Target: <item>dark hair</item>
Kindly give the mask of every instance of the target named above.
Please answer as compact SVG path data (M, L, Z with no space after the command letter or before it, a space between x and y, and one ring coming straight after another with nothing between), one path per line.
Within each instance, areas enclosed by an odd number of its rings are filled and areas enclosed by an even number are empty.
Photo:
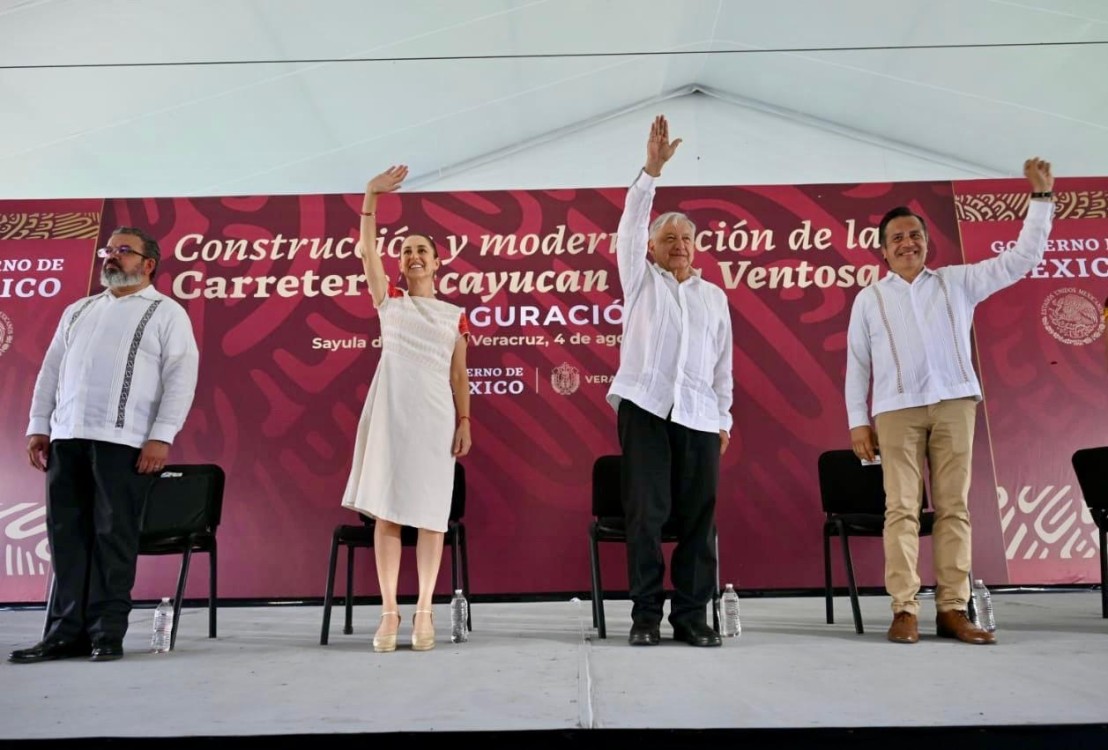
M417 233L409 233L405 238L420 237L425 239L432 249L434 258L438 259L439 255L435 241L430 235L416 232Z
M905 206L899 206L888 211L882 219L879 225L879 244L880 248L885 248L886 233L887 225L894 219L906 217L913 217L918 220L925 235L927 235L927 227L924 218Z
M143 254L154 261L155 265L150 275L152 281L160 264L160 248L156 240L149 235L142 229L134 227L125 227L121 226L116 228L112 233L112 236L123 234L131 235L139 237L142 241L143 245Z

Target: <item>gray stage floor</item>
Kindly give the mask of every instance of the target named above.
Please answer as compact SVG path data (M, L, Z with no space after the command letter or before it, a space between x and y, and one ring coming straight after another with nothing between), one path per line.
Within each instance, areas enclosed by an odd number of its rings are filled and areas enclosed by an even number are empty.
M373 654L370 641L380 609L368 605L355 608L354 635L342 635L342 607L335 607L330 645L320 646L321 606L224 607L219 613L219 639L207 640L205 609L184 611L175 652L160 656L147 654L153 610L135 610L123 661L102 664L71 660L29 665L0 664L0 739L117 737L346 734L416 732L617 729L693 729L1100 724L1108 720L1108 620L1101 619L1099 592L994 594L1000 644L981 648L934 638L932 602L924 601L921 643L908 647L883 640L889 617L886 597L863 597L866 635L854 634L846 598L836 599L837 624L827 626L820 597L743 599L743 635L718 649L696 649L670 640L667 625L659 648L628 647L629 602L608 602L609 639L595 638L588 601L473 604L474 631L468 644L449 643L447 605L436 605L439 641L434 651ZM4 652L36 642L43 622L42 610L0 611L0 646ZM411 605L401 634L410 634Z

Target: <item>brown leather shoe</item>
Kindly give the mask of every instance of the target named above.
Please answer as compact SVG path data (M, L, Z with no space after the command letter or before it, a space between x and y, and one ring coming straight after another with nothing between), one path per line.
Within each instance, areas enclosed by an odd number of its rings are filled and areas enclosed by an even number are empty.
M995 644L996 639L995 635L978 627L970 620L966 611L962 610L950 610L943 612L939 612L936 619L937 635L943 638L953 638L967 643L980 645Z
M906 611L902 611L895 614L887 635L889 641L900 643L911 644L919 641L918 619L916 615Z

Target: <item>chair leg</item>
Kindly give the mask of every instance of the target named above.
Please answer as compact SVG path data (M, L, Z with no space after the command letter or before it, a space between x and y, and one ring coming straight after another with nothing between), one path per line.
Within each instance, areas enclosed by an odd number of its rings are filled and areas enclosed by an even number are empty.
M606 640L606 627L600 567L598 544L596 537L590 534L591 547L590 553L594 623L597 629L598 638Z
M833 587L830 550L830 535L825 525L823 532L823 549L825 580L825 599L826 621L829 625L834 623Z
M468 586L459 580L461 570L463 569L461 559L462 531L460 527L456 527L453 531L453 537L449 543L450 551L452 591L461 589L465 596L469 596ZM467 630L471 631L471 616L467 610L467 621L466 626Z
M320 640L320 645L327 645L329 638L329 630L333 600L333 588L337 564L338 544L338 536L336 532L333 537L330 553L326 588L324 597L322 626Z
M457 532L455 529L453 537L449 544L450 548L450 559L451 571L452 591L458 589L459 570L457 550L458 543Z
M1108 618L1108 529L1102 529L1100 533L1100 553L1101 575L1102 613L1102 618Z
M468 599L473 595L470 589L468 567L468 557L466 531L464 525L459 525L458 532L457 545L455 551L458 557L458 565L460 569L462 578L462 587ZM472 633L472 602L470 602L467 611L467 629Z
M217 544L213 538L211 548L209 552L209 574L210 580L209 585L210 589L209 600L209 638L213 639L217 637Z
M968 580L970 595L967 601L967 615L971 621L977 622L977 616L975 600L973 594L974 575L973 574L972 567L968 575Z
M855 626L856 634L864 634L857 588L849 548L848 535L844 526L839 524L839 533L847 575L852 610Z
M595 569L599 562L598 546L595 538L593 529L590 527L589 531L590 547L590 571L592 591L591 601L592 609L592 628L598 628L599 622L598 608L597 604L598 598L597 592L598 588Z
M170 650L172 651L175 647L175 642L180 620L182 602L191 559L191 549L187 549L183 556L181 569L174 602L174 615L171 630Z
M345 610L345 619L343 633L348 635L353 633L352 622L353 594L354 564L354 545L347 545L347 564L346 587Z
M597 563L595 562L597 554L595 540L590 540L590 575L593 580L591 581L592 591L591 597L592 625L594 629L598 627L599 619L597 602L598 598L597 593L597 585L595 579L595 574L592 569Z
M713 625L714 629L717 633L721 633L720 622L720 609L721 593L719 567L719 538L717 532L715 536L715 552L717 561L715 575L715 584L712 601Z

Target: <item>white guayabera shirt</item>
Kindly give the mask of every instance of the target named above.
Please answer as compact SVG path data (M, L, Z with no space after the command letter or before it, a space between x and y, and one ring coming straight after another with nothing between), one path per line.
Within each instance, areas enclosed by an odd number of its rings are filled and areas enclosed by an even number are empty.
M135 293L118 298L108 291L73 302L65 310L47 352L35 385L27 434L46 434L53 440L81 438L139 447L149 439L171 443L184 423L194 397L198 371L198 351L190 321L182 305L149 286Z
M933 404L943 400L970 397L981 399L981 388L972 364L969 338L975 305L994 293L1018 281L1042 261L1052 223L1054 202L1031 200L1017 243L1012 248L982 262L923 270L910 284L891 271L879 282L860 291L854 302L849 325L845 395L850 429L870 424L870 415ZM873 378L872 411L866 410L871 374Z
M623 398L654 415L695 430L715 433L732 430L732 332L729 306L724 291L696 274L681 283L669 272L648 261L647 254L650 214L655 191L654 178L642 171L628 191L616 241L617 262L624 299L623 337L620 352L620 365L606 399L616 410Z

